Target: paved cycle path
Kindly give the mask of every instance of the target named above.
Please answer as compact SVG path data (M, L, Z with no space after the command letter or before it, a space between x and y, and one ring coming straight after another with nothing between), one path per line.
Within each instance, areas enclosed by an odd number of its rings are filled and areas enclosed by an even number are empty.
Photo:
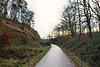
M63 52L61 48L60 49L57 45L53 45L52 43L51 48L45 56L39 61L35 67L75 67L74 63L72 62L71 61L67 55Z

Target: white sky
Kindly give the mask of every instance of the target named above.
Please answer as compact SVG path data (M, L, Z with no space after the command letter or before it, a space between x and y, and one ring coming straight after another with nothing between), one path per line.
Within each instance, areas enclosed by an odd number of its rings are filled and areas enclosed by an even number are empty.
M33 27L37 30L41 37L43 37L47 36L50 31L52 31L55 26L60 22L60 18L64 5L68 4L68 1L66 0L26 0L28 3L28 8L36 13L35 18L35 27Z

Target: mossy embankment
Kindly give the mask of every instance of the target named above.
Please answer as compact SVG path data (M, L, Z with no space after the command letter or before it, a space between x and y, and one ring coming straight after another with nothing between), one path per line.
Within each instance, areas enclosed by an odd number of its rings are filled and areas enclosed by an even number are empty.
M42 55L46 54L45 53L45 50L47 50L47 47L49 50L50 46L49 49L47 46L42 46L41 43L41 39L37 31L30 27L26 25L23 26L25 26L23 30L21 28L21 24L19 22L15 22L13 26L12 21L9 21L7 24L5 20L2 20L2 24L0 21L0 67L17 67L21 66L19 67L24 67L32 60L33 60L32 62L36 61L37 59L38 57L38 59L42 57Z
M67 54L68 55L70 56L73 61L74 61L77 66L78 67L99 67L100 65L100 41L99 32L94 34L97 36L92 35L94 36L92 39L88 38L79 38L77 37L73 38L69 38L68 40L67 36L62 36L57 38L51 41L54 42L56 44L57 44L62 47L62 48Z
M38 63L40 59L42 59L43 56L48 52L51 47L49 46L44 47L42 50L44 51L42 52L37 55L32 57L33 58L29 61L31 62L29 62L22 67L24 67L28 66L29 67L33 67Z

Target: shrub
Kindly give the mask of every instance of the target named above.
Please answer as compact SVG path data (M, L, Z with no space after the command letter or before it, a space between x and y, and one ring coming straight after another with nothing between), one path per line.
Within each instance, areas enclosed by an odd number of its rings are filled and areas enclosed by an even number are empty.
M63 47L64 47L72 51L78 56L82 59L80 60L82 60L89 63L91 67L99 67L100 65L100 59L99 61L100 57L100 38L98 38L100 37L91 39L79 38L81 39L75 38L77 39L73 38L72 40L68 41L64 44L63 43Z
M81 33L83 34L79 37L81 38L85 38L86 40L86 34Z
M10 30L5 30L3 34L1 35L0 42L0 46L5 46L13 44L12 43L11 38L12 40L12 34L8 31Z

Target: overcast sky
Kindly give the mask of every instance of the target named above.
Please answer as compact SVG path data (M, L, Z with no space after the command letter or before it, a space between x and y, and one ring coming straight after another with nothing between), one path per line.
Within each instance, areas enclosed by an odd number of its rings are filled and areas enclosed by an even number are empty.
M47 36L49 32L53 30L53 29L60 21L61 14L63 9L64 5L68 4L68 1L66 0L26 0L28 3L28 8L36 13L35 18L35 27L33 27L37 30L41 37L43 37Z

